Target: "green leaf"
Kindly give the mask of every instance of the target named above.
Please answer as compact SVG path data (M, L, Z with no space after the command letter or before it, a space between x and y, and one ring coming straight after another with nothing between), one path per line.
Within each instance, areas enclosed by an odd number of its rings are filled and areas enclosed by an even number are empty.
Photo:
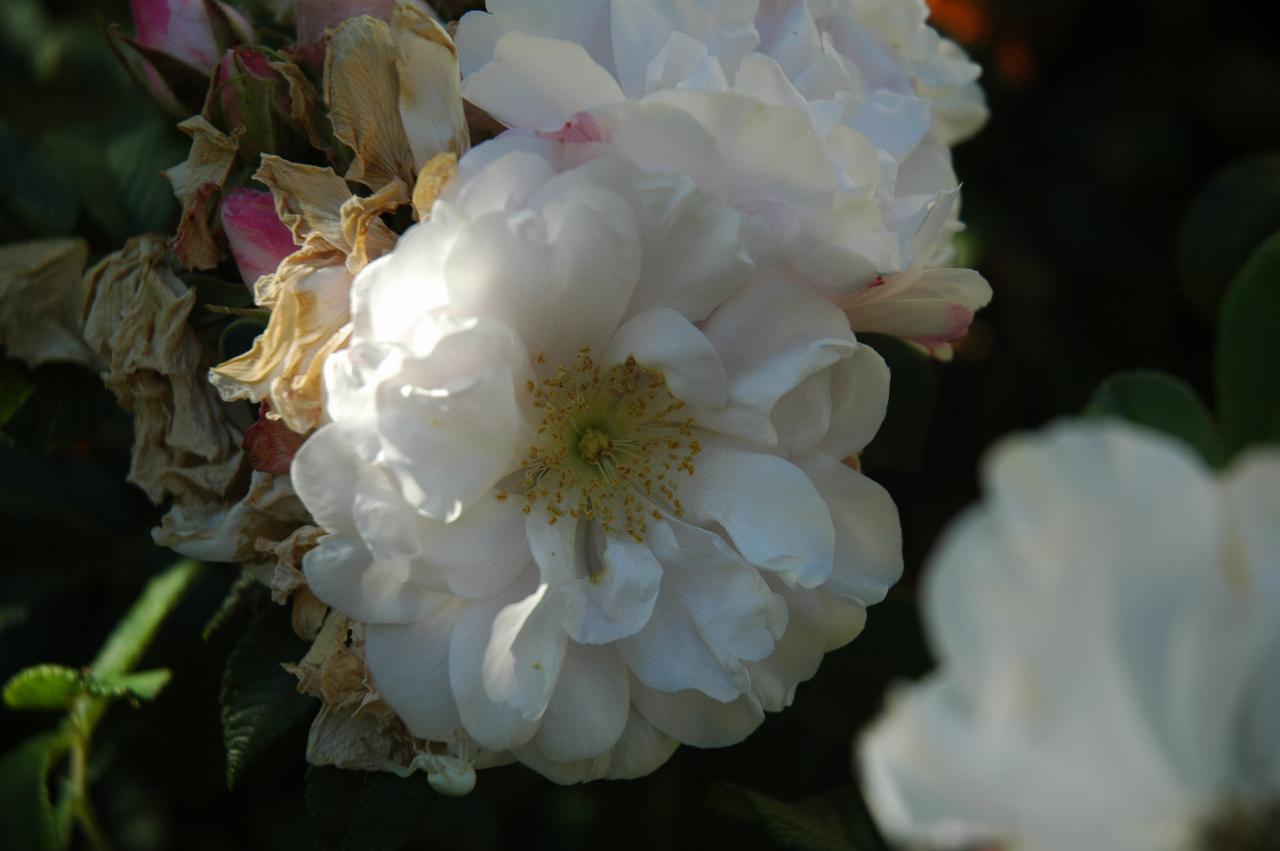
M185 592L199 575L202 566L197 562L185 560L177 563L151 579L145 587L141 595L109 637L91 666L92 675L99 680L106 681L124 676L140 659L164 620L175 607Z
M1280 228L1280 152L1247 159L1228 167L1211 178L1189 210L1182 227L1178 255L1179 279L1184 292L1201 315L1208 320L1213 319L1232 279L1259 243Z
M0 121L0 211L17 224L23 236L49 236L69 233L75 223L78 210L78 198L75 186L67 176L52 166L36 146L9 127L7 123Z
M724 815L757 824L773 846L791 851L873 851L884 847L869 819L854 787L839 787L817 796L795 802L783 802L766 795L726 782L712 787L709 805Z
M85 685L88 692L96 696L110 698L127 697L143 700L154 700L173 676L169 669L154 669L116 677L98 678L90 677L86 679Z
M0 427L3 427L22 406L35 390L35 386L30 379L27 371L18 364L7 359L0 359Z
M420 839L427 825L427 816L433 795L425 776L418 774L404 779L385 772L348 771L331 767L311 767L306 774L306 806L320 848L326 851L395 851Z
M69 824L66 818L55 811L49 795L48 777L54 762L66 750L67 740L59 733L48 733L29 738L0 759L0 848L42 851L64 847L69 833Z
M206 624L202 631L202 639L206 641L230 622L234 616L262 594L265 590L250 571L243 569L224 598L219 608Z
M1220 431L1210 412L1190 385L1180 379L1162 372L1146 370L1134 370L1114 374L1101 383L1084 409L1084 415L1117 418L1156 430L1182 441L1197 451L1209 465L1220 466L1226 461L1226 452Z
M13 709L32 710L66 710L74 698L85 691L85 678L81 672L56 664L42 664L19 671L4 686L3 695L5 704Z
M244 636L231 653L224 672L221 696L223 735L227 759L227 781L230 788L243 772L263 751L313 714L317 708L311 698L298 692L296 678L281 668L282 663L294 663L301 659L308 649L307 644L293 633L286 608L265 605L255 616Z
M1280 442L1280 337L1275 328L1280 312L1280 232L1261 245L1251 256L1235 278L1224 300L1218 326L1217 375L1220 414L1229 446L1235 451L1258 442Z
M936 378L932 364L924 354L898 339L880 335L859 334L859 342L869 345L883 357L889 368L891 377L888 408L883 423L876 436L861 455L863 469L873 474L885 472L916 472L920 466L937 395Z
M171 186L161 172L183 159L182 146L173 129L162 123L148 121L109 142L106 151L107 164L118 190L120 200L132 218L131 232L168 233L176 227L179 209Z

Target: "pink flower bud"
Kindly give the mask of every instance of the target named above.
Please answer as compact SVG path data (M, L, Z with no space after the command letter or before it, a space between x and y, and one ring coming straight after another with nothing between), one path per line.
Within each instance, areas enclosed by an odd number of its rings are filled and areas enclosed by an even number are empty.
M326 28L333 27L352 17L367 15L384 20L389 20L395 0L294 0L294 8L298 42L303 43L314 42L323 37Z
M278 218L271 193L240 187L226 191L221 199L220 214L223 228L228 238L232 254L245 283L251 287L261 275L274 272L282 259L296 250L292 234Z
M138 42L144 46L167 54L205 72L216 63L225 46L221 41L253 41L252 29L248 22L238 11L223 3L212 3L207 0L132 0L132 9ZM211 5L213 14L221 16L221 20L215 22L210 18ZM229 28L230 32L219 38L219 30Z

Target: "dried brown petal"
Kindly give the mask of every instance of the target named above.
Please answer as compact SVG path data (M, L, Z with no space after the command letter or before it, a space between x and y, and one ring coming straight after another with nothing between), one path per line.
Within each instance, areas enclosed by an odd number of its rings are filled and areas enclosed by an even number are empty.
M50 362L70 362L95 367L97 358L83 339L81 318L84 301L84 268L89 248L82 239L60 238L19 243L0 247L0 341L9 357L21 360L33 367Z
M177 125L193 139L187 161L164 171L182 208L180 224L171 245L174 254L182 265L192 269L211 269L219 263L222 251L211 230L211 221L216 209L217 196L229 175L237 154L239 135L244 131L239 128L230 135L224 134L201 116L192 116Z
M348 19L329 34L323 81L324 97L336 137L352 149L355 157L345 176L349 180L362 183L375 190L398 177L408 186L416 175L413 155L401 123L399 108L398 52L389 27L385 22L366 16Z
M455 45L443 27L421 8L402 0L395 7L391 21L391 31L397 51L397 66L399 81L399 115L418 170L423 168L432 157L445 151L459 157L469 148L469 135L460 90L460 76Z
M397 237L380 218L382 213L391 211L408 202L409 198L406 185L396 178L369 197L352 196L341 208L340 217L347 254L346 266L355 275L371 260L391 250L396 245Z
M164 241L158 236L143 236L130 240L122 250L102 260L87 272L84 336L104 367L103 379L125 409L135 414L135 439L129 479L142 488L155 503L170 494L182 500L223 502L242 481L241 433L211 387L204 380L203 350L186 322L195 302L195 293L166 266Z
M456 174L457 158L453 153L447 152L435 155L424 165L419 175L413 191L413 205L416 216L419 220L425 220L429 217L431 206L450 179Z
M278 540L286 538L297 528L310 522L310 517L293 490L288 477L258 472L252 475L247 493L239 501L178 502L165 516L153 535L155 542L193 558L214 562L256 563L262 561L258 541L263 538Z
M302 246L312 235L319 236L335 248L345 248L340 209L352 195L347 183L329 168L293 163L272 155L264 155L254 178L270 188L275 198L277 213L280 219L292 232L297 243Z
M261 277L256 285L260 304L272 307L270 322L248 352L211 369L208 379L225 400L248 399L255 402L270 398L270 417L281 419L292 430L304 434L319 425L323 411L322 365L329 354L345 346L350 333L349 316L349 294L352 277L343 264L344 256L331 249L317 249L312 253L306 248L285 259L275 274Z

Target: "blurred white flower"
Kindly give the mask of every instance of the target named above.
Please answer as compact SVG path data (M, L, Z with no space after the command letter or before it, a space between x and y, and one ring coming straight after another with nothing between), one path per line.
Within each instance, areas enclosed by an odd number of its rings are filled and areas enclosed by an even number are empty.
M354 282L351 347L328 357L325 374L327 423L304 444L291 469L297 491L328 536L304 560L305 577L318 598L368 626L363 655L376 690L415 736L515 758L559 782L644 775L664 763L680 742L707 747L732 744L791 701L797 684L815 674L823 653L852 639L902 569L897 511L884 490L841 461L869 442L885 411L888 375L881 358L855 341L839 308L805 286L771 275L753 275L740 252L740 217L683 177L643 172L615 153L569 164L558 141L510 135L472 150L424 222L404 233L394 251L368 266Z
M1212 826L1241 833L1258 804L1275 806L1280 789L1280 620L1280 453L1247 456L1218 479L1181 444L1119 424L1060 425L1042 436L1010 440L992 455L985 468L986 501L957 521L934 560L924 588L926 625L942 667L925 681L891 696L887 712L861 741L859 755L867 798L882 827L892 837L933 847L967 847L991 842L1038 850L1220 848L1204 833Z
M946 288L927 288L922 274L947 257L952 234L960 228L955 198L957 187L948 146L977 130L987 115L974 64L927 26L923 0L736 0L732 2L593 0L551 0L536 4L491 0L488 12L466 15L456 33L465 97L510 127L551 135L572 147L613 145L647 169L688 174L703 188L745 214L745 236L754 259L765 265L785 265L833 298L848 300L893 278L875 297L882 307L849 313L854 327L896 334L945 356L946 343L966 332L973 310L990 300L990 288L976 272L954 278ZM918 238L927 215L941 205L947 209L925 239Z

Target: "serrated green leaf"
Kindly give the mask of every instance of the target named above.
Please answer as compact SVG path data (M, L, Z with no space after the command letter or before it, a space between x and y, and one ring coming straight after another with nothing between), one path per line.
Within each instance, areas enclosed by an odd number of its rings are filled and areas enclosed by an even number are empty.
M255 616L245 634L229 656L222 683L221 706L224 744L226 752L228 787L233 786L240 775L262 752L313 714L317 708L312 698L297 692L297 679L281 668L282 663L296 663L308 650L307 644L293 633L287 610L276 606L264 606Z
M1280 337L1274 324L1280 315L1280 232L1261 245L1250 257L1233 281L1223 303L1218 325L1217 374L1219 410L1228 444L1235 451L1256 443L1280 441Z
M207 641L257 596L265 590L262 585L250 571L243 569L224 598L219 608L208 621L202 631L202 640Z
M861 455L862 468L872 474L884 472L915 472L920 466L937 395L936 378L933 366L927 357L901 340L881 335L859 334L859 342L870 346L882 356L889 368L891 377L888 408L882 426Z
M851 787L839 787L817 796L795 802L784 802L734 784L722 783L712 788L708 805L725 815L757 824L774 847L797 851L877 851L884 846L870 822L855 790Z
M86 686L85 679L81 672L56 664L42 664L24 669L15 674L4 686L3 695L5 704L13 709L30 710L48 710L53 711L66 709L74 698L85 691Z
M79 204L75 186L68 177L50 164L37 147L0 120L0 209L28 236L51 236L69 233L75 223Z
M1198 452L1208 464L1220 467L1226 461L1226 452L1220 431L1213 417L1192 387L1182 380L1162 372L1146 370L1132 370L1111 375L1098 387L1084 410L1085 415L1117 418L1161 432L1182 441Z
M1280 154L1273 153L1250 158L1232 165L1214 175L1193 203L1182 225L1178 254L1178 272L1183 291L1202 316L1211 321L1215 317L1228 286L1259 243L1280 228Z
M156 698L172 677L171 671L167 669L155 669L127 674L122 676L101 678L93 677L86 678L85 685L87 692L96 696L110 698L129 697L142 700L151 700Z
M35 390L35 385L30 379L28 372L18 364L7 359L0 359L0 427L3 427L22 406Z
M306 802L308 814L319 845L325 851L396 851L418 840L425 831L428 810L434 796L424 775L402 778L383 772L348 771L331 767L311 767L306 774Z
M140 596L113 631L92 664L91 673L95 678L106 681L122 677L138 662L164 620L175 607L185 592L199 575L202 566L197 562L184 559L149 580Z
M66 748L66 739L59 733L47 733L27 739L0 759L0 848L42 851L63 847L69 828L65 814L56 813L50 798L47 779L53 763Z

